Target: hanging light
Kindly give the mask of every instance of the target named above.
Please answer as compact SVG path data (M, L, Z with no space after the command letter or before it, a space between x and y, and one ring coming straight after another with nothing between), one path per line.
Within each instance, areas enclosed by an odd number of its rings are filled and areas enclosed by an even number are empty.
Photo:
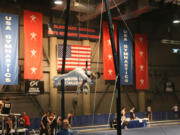
M180 23L180 20L176 19L174 20L173 21L174 24Z
M176 24L180 23L180 17L176 12L173 16L173 19L172 23Z
M172 53L177 54L180 52L180 49L178 48L172 48Z
M54 3L54 4L58 5L62 5L63 3L63 1L61 0L55 0Z

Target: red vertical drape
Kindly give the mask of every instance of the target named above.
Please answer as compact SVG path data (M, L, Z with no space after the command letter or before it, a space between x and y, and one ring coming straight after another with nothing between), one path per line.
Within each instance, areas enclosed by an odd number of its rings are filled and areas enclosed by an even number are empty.
M103 22L103 76L104 80L115 80L115 70L113 58L112 51L111 43L110 39L109 30L107 22ZM115 23L113 23L114 33L114 38L116 47L117 49L117 24Z
M37 12L33 12L25 10L24 13L24 79L43 79L42 65L43 49L43 44L42 25L42 14Z
M135 60L136 76L136 89L149 89L149 83L148 66L148 59L147 42L147 36L143 34L135 34Z

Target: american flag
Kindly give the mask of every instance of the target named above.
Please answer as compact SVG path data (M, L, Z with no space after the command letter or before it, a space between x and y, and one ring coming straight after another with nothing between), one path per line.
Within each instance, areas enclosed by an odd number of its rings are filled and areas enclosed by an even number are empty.
M91 50L90 46L73 45L67 45L66 52L66 59L65 68L66 72L68 70L72 70L76 68L81 68L85 70L86 70L86 60L88 63L87 70L91 70ZM57 48L57 66L58 70L61 70L62 68L62 61L63 49L63 45L58 45Z

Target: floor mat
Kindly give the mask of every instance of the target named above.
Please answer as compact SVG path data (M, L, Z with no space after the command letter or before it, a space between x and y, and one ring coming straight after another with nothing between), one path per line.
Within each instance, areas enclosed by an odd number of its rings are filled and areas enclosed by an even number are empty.
M180 135L180 125L174 125L172 126L167 126L153 127L139 128L124 130L122 130L122 135ZM107 131L99 131L95 132L83 133L79 133L79 135L117 135L117 131L115 130L109 130Z

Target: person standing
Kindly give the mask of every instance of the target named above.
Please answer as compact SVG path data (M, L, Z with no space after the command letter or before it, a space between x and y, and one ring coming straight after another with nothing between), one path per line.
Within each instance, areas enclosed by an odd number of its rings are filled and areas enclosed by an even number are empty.
M27 135L29 135L30 122L30 118L29 117L26 113L27 112L23 112L24 125L26 129L27 127L26 134Z
M7 121L5 123L6 134L4 135L11 135L11 131L13 127L12 118L11 120L10 116L8 116Z
M126 108L124 107L122 107L121 112L121 126L123 126L125 130L129 129L127 128L128 124L128 121L126 119Z
M113 128L117 128L117 114L115 112L114 117L110 122L110 127Z
M72 125L72 121L73 113L71 112L70 111L67 115L67 119L69 122L70 127Z
M19 116L21 117L17 120L18 122L18 128L24 128L25 126L25 121L23 117L24 116Z
M131 120L135 120L136 116L135 115L135 106L133 106L130 110L130 118Z
M57 116L57 130L60 130L62 127L62 120L61 116Z
M4 114L10 114L11 110L11 103L9 103L9 99L10 98L6 97L4 98L4 102L0 102L2 103L1 106L1 113ZM3 122L5 126L6 132L7 130L6 135L9 135L12 128L12 118L10 117L9 116L7 121L3 120Z
M47 116L48 116L47 112L44 112L44 113L41 119L40 126L41 127L40 130L40 135L43 135L43 133L46 135L48 135L48 121Z
M2 100L0 98L0 113L2 113L3 105L4 104Z
M147 116L150 122L151 120L152 122L152 109L150 105L148 106L147 107Z
M73 135L73 132L70 128L69 121L66 119L63 120L62 129L57 132L57 135Z
M174 115L174 119L178 119L179 117L179 108L177 104L175 104L172 108Z
M17 118L18 124L18 126L16 127L21 128L25 128L25 121L23 117L23 116L22 114L18 120ZM19 135L24 135L24 132L20 132L20 133L17 134Z
M55 114L55 113L52 112L49 117L49 121L50 121L49 125L50 129L50 134L52 135L56 135L57 122L57 118Z
M2 114L7 114L11 113L11 103L9 103L9 98L7 97L5 97L5 100L2 107Z

